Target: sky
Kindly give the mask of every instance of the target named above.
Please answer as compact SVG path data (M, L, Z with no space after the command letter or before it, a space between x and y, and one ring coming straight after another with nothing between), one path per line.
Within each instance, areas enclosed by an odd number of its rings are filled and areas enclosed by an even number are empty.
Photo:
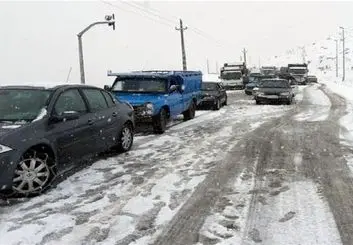
M66 82L70 69L69 82L80 82L77 34L92 22L104 20L105 15L114 13L116 18L116 27L115 31L109 25L97 25L83 35L83 44L86 79L87 84L101 86L113 82L107 76L107 70L118 72L153 69L163 70L168 69L180 70L182 67L180 41L180 32L175 30L180 17L188 28L185 32L185 40L188 69L206 71L206 64L209 59L210 72L216 72L216 63L240 61L243 47L247 50L248 62L254 65L262 64L266 58L280 54L289 49L296 48L337 34L340 26L347 27L347 33L353 32L353 19L350 15L353 11L353 2L306 2L276 2L200 1L142 1L138 2L108 1L6 1L0 0L0 83L8 83L14 81L27 82Z

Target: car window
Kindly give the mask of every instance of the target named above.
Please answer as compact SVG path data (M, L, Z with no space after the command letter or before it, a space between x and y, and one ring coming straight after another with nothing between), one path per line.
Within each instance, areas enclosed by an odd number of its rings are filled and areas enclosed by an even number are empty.
M73 112L82 113L87 112L87 108L85 103L81 95L77 89L71 89L62 93L57 100L54 108L57 115L60 115L65 112Z
M109 107L111 107L115 106L115 103L111 95L108 93L104 91L101 91L103 94L106 100L106 103L107 101Z
M82 90L88 101L90 107L92 111L99 111L108 108L108 106L106 100L100 90L96 89L84 89Z

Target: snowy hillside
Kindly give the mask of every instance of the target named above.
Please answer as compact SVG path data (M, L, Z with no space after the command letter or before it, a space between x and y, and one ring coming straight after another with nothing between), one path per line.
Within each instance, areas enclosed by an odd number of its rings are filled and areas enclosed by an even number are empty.
M271 57L267 62L272 65L281 66L285 66L289 63L297 63L295 62L303 63L303 57L309 65L309 73L314 74L320 77L330 77L334 78L336 74L336 65L335 61L336 51L336 42L332 39L328 39L309 44L302 47L299 47L288 50L284 53ZM349 47L353 47L353 40L347 38L346 43L346 77L349 81L353 76L353 50ZM342 75L342 43L339 41L338 65L339 77L343 76Z

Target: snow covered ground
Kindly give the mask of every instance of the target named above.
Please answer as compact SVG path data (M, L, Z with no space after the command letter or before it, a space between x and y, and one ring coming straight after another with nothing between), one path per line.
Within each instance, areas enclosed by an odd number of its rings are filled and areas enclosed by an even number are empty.
M154 240L187 200L213 167L220 163L225 156L234 146L243 135L255 129L272 118L278 117L295 106L273 106L269 105L257 106L251 98L244 95L244 91L237 91L229 95L229 105L218 111L198 111L195 119L185 122L176 122L164 135L143 135L137 136L132 150L128 153L99 160L92 165L74 174L54 188L43 195L35 198L6 203L1 203L0 221L0 244L110 244L145 244Z

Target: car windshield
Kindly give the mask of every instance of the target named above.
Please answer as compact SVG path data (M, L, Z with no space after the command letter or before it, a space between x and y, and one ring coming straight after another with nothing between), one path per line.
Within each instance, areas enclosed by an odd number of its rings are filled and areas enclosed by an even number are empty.
M112 88L112 91L123 92L129 92L150 93L154 93L152 92L162 93L166 92L167 86L167 81L166 79L146 78L117 78Z
M217 83L203 82L202 85L202 90L205 91L213 91L217 90L218 86Z
M306 69L298 69L293 68L289 69L289 72L295 74L305 74L306 73Z
M227 72L222 72L221 75L221 79L226 80L232 80L237 79L237 80L242 78L242 74L241 72L237 72L225 71Z
M46 107L51 91L47 90L33 89L0 89L0 121L10 121L14 122L19 121L32 121L38 116L42 109Z
M288 81L284 80L262 80L260 86L260 87L265 88L288 88L289 86L289 85Z

